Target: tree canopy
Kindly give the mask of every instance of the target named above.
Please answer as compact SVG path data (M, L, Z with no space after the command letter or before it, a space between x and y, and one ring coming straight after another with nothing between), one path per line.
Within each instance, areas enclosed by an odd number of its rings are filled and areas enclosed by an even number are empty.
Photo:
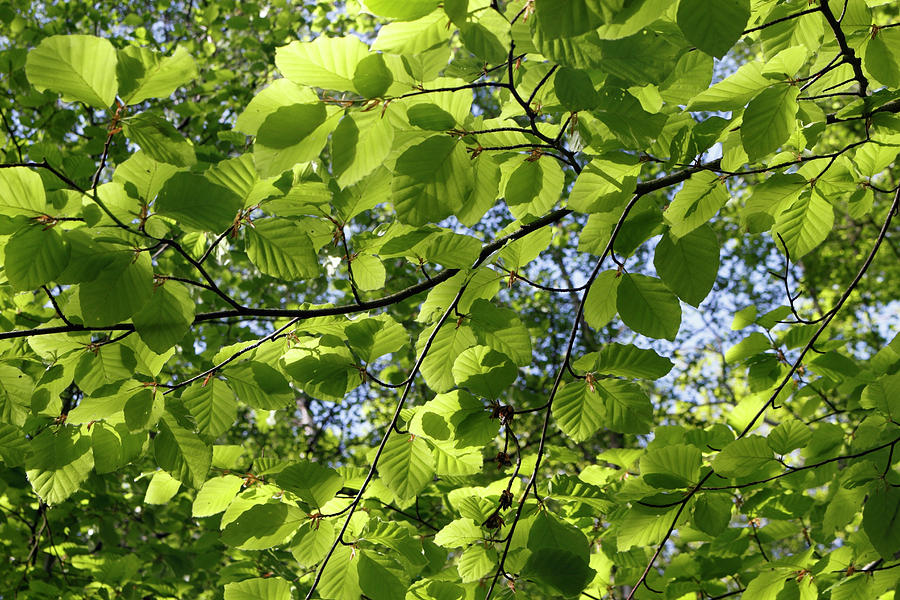
M0 14L0 598L172 598L381 600L600 599L889 600L900 596L900 303L900 171L900 6L890 0L384 0L314 2L201 0L35 2L3 0Z

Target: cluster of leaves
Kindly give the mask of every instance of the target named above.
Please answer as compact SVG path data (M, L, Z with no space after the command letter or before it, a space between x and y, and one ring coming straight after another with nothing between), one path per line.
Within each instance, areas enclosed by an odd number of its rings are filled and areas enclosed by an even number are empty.
M367 15L353 2L304 6L298 15L286 4L172 4L147 17L68 2L18 14L14 3L0 6L5 41L0 182L0 523L4 589L34 597L146 597L464 600L514 597L543 598L894 598L900 577L900 338L894 338L899 257L892 220L900 208L900 17L894 3L882 0L444 0L366 0Z

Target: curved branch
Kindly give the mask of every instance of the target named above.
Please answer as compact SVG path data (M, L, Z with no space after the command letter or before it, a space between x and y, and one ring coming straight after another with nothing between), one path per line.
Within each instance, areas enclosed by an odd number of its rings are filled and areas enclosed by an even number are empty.
M272 317L305 319L314 317L353 314L386 307L427 291L459 273L460 269L445 269L436 275L398 292L359 304L353 304L307 309L271 309L242 307L231 310L223 310L200 313L195 316L194 324L238 317L250 319L261 317ZM572 213L572 209L557 209L521 227L514 232L484 245L478 259L479 265L509 242L516 240L546 226L557 223ZM50 327L0 332L0 340L60 333L116 330L123 331L134 331L134 325L127 323L98 327L87 327L80 325ZM717 159L648 181L637 183L634 194L643 195L684 181L700 170L715 170L721 162ZM185 257L186 252L173 240L159 240L177 250ZM192 265L197 262L187 256ZM230 299L230 304L240 306L235 302Z
M841 27L839 20L835 17L827 0L820 0L820 9L825 19L832 30L843 55L852 68L854 73L854 78L858 83L860 88L858 92L858 96L865 97L869 83L862 70L862 63L859 57L857 57L854 50L849 45L845 35Z
M484 600L490 600L499 577L504 573L504 564L509 552L515 530L520 519L530 490L536 487L536 483L545 448L551 413L552 404L558 391L572 355L587 297L592 284L596 278L607 256L611 253L613 245L629 213L642 195L637 193L624 208L615 226L604 251L598 260L586 283L574 320L563 360L558 370L546 404L544 408L544 418L534 467L528 482L522 492L513 521L508 532L505 545L496 570Z
M837 314L846 301L856 288L872 262L886 236L890 223L900 207L900 188L896 193L880 232L869 254L852 281L831 310L826 313L822 322L802 350L797 358L792 364L788 372L767 401L742 431L737 438L743 438L753 427L775 400L791 379L806 355L813 347L815 343Z

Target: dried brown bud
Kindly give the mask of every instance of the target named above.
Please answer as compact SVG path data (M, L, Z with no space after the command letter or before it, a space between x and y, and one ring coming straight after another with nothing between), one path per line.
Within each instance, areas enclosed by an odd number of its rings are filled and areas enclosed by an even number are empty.
M483 525L489 529L499 529L504 525L504 521L497 510L489 516Z

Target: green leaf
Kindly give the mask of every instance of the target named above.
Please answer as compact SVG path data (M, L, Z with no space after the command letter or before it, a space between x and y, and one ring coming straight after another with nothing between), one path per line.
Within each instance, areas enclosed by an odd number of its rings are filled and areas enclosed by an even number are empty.
M420 103L410 107L407 112L407 117L411 125L427 130L434 131L446 131L456 126L456 120L452 115L433 103Z
M177 344L190 329L194 318L195 305L186 286L178 282L171 281L154 286L152 295L140 310L133 315L132 319L136 330L142 341L152 350L157 353L163 353Z
M752 477L762 479L778 470L779 466L765 438L757 435L752 435L734 441L725 446L714 459L712 465L717 474L729 478L737 478Z
M326 120L327 114L325 105L321 103L313 104L295 104L288 106L282 106L267 116L260 126L257 132L256 143L260 145L275 149L283 149L300 143L316 130Z
M475 345L477 341L471 328L467 326L458 327L453 323L445 323L435 337L430 349L421 365L421 372L429 388L438 393L447 391L452 388L455 382L453 377L452 366L456 357L467 348ZM416 345L417 354L421 351L432 330L427 328L420 336Z
M237 582L227 583L224 587L224 600L290 600L292 596L289 582L278 577L259 577Z
M33 290L55 279L67 266L70 256L70 246L57 229L32 226L17 231L5 245L5 274L14 289L20 291Z
M71 411L71 423L87 422L112 416L121 408L121 404L114 395L97 393L106 384L117 383L129 378L133 373L136 361L130 349L123 345L108 345L99 348L96 354L87 350L82 353L74 372L74 380L82 390L92 396L96 393L96 397L87 398Z
M486 346L474 346L463 351L453 363L452 372L455 383L459 386L467 388L474 393L487 398L498 399L517 377L518 369L506 355Z
M368 552L362 552L357 567L360 587L365 595L373 600L391 600L405 596L407 586L390 570L381 563L390 560ZM383 558L380 562L373 557Z
M672 71L660 85L660 94L665 103L686 105L696 96L709 88L712 78L714 60L708 55L701 52L688 52L680 57Z
M153 294L153 280L150 256L145 252L135 256L130 250L117 253L114 266L109 267L97 278L79 286L79 300L85 325L98 326L115 324L127 319L140 310Z
M506 244L500 252L498 256L509 270L517 271L534 260L547 249L553 239L553 232L550 228L546 227L532 232L523 237Z
M741 37L750 16L750 0L722 0L713 7L703 0L680 0L676 21L687 39L699 49L718 58L722 58Z
M173 165L177 167L188 167L193 165L197 162L193 146L172 124L154 114L145 112L130 117L123 121L123 129L126 136L135 143L151 158L156 161Z
M436 9L439 5L439 0L365 0L366 7L373 13L380 16L405 21L410 21L424 17Z
M409 424L410 431L435 442L451 442L456 448L474 447L479 449L491 441L497 434L499 426L497 420L491 419L483 403L464 390L454 390L444 394L440 394L417 409Z
M600 273L595 279L587 295L584 306L584 317L587 323L597 331L610 322L617 312L616 306L618 289L621 279L615 270L608 270Z
M673 489L685 488L691 486L699 479L702 455L697 447L683 444L673 444L650 449L640 458L640 468L642 477L649 485L660 488Z
M572 0L560 3L554 0L535 0L534 9L538 24L545 35L552 37L574 37L587 32L602 24L602 19L589 8L589 3L585 0Z
M617 292L617 309L623 321L636 332L652 338L674 340L680 327L681 319L681 309L677 298L659 279L642 275L623 274Z
M360 254L353 258L353 266L354 280L359 290L366 291L383 290L386 277L386 271L384 265L381 260L374 256L365 254Z
M758 62L749 62L740 66L736 72L723 80L702 91L691 99L687 106L690 111L722 110L737 110L742 108L763 90L772 85L772 81L762 75L762 64ZM773 89L790 86L777 86Z
M153 504L158 505L167 504L177 493L181 486L181 482L173 478L164 471L157 471L153 475L145 493L144 502L147 504Z
M600 57L597 63L597 67L613 76L631 84L641 86L652 84L658 85L664 81L675 66L680 46L667 36L646 29L636 35L614 40L603 40L599 43Z
M434 539L435 543L446 548L452 548L468 546L473 543L483 539L484 533L480 527L470 518L461 518L451 522L438 531Z
M377 110L368 112L354 112L344 116L332 136L332 151L333 155L332 166L333 173L338 176L338 183L344 187L358 182L382 165L390 150L396 132L389 120L381 117Z
M248 208L274 196L280 196L283 192L272 184L271 180L261 179L255 168L252 156L245 153L239 157L221 161L205 172L205 176L214 183L227 188L243 199L244 207Z
M662 237L654 252L654 267L664 283L684 301L696 307L706 298L715 283L718 271L720 249L717 236L711 227L705 224L682 237L674 239L668 234Z
M28 53L25 65L25 72L30 83L40 91L47 89L61 94L65 102L81 102L97 108L107 108L113 104L118 88L116 73L117 59L115 49L108 40L88 35L55 35L43 39L37 47Z
M32 217L46 210L46 197L43 183L40 176L34 171L25 167L0 168L0 214L10 216L25 215Z
M800 421L795 419L791 419L781 423L772 430L766 438L769 446L778 454L785 455L797 449L805 447L812 437L812 432L809 427Z
M193 416L200 432L212 438L216 438L226 431L235 422L237 415L237 404L234 394L224 381L213 378L206 382L200 381L192 384L182 396L181 400Z
M611 343L604 345L597 357L595 365L587 369L601 373L630 378L658 379L665 376L673 367L672 361L667 358L661 356L651 349L643 349L630 344Z
M800 174L779 174L774 175L760 184L753 187L752 195L741 210L741 221L751 233L756 233L769 230L774 221L775 216L792 203L798 199L801 193L810 183Z
M200 439L197 435L175 423L167 417L160 421L160 430L154 439L154 454L158 465L186 485L198 488L203 484L210 467L212 451L210 447Z
M166 181L159 192L155 205L157 213L174 219L179 226L190 230L222 232L232 224L238 211L243 205L242 199L227 188L215 184L201 175L190 173L176 173Z
M873 31L863 50L864 65L867 71L880 82L891 88L900 87L900 33L894 29L882 29L884 30Z
M502 61L506 54L506 50L504 46L493 32L479 23L464 22L460 26L460 37L465 47L469 50L476 56L489 63L496 63Z
M161 416L163 405L162 395L157 393L151 388L147 388L139 391L131 396L127 399L123 408L123 414L126 424L131 431L140 431L156 425L157 421Z
M886 560L892 560L894 555L900 548L900 488L892 486L886 486L876 489L868 498L863 509L863 528L870 541L882 558Z
M409 338L406 330L392 318L388 315L380 315L375 317L360 319L348 326L345 331L348 341L355 351L365 362L369 363L380 357L400 350L409 344Z
M423 490L427 484L431 482L434 472L432 455L426 442L418 437L406 435L391 435L385 447L378 465L378 471L381 478L392 492L396 494L401 500L410 500Z
M308 233L295 222L281 218L268 218L253 221L253 226L245 229L246 251L251 261L265 274L288 281L316 277L320 271L315 249Z
M320 339L298 344L284 355L284 370L300 384L305 393L317 398L336 401L341 401L345 394L360 384L359 371L355 368L356 362L342 341L334 336L326 336ZM285 388L282 394L277 398L279 406L272 406L269 400L264 408L281 408L294 401L294 397L289 388ZM267 397L254 397L254 402L266 402ZM251 387L248 392L254 392Z
M542 185L543 172L537 161L526 161L521 163L510 176L506 184L504 195L507 204L511 206L528 203L532 201L540 190Z
M277 410L293 403L295 396L283 374L271 366L259 361L250 361L234 366L230 366L223 371L230 386L241 401L255 408L266 410Z
M129 46L119 51L117 69L119 84L119 94L126 105L134 105L151 98L167 98L179 87L197 78L197 68L191 55L182 47L177 47L171 56L164 57L146 48Z
M75 492L87 478L94 464L90 438L79 434L75 428L63 426L57 429L48 428L32 439L29 445L31 452L25 463L26 474L35 493L47 504L54 505L61 503Z
M286 78L300 85L342 91L356 90L353 81L358 64L370 54L364 43L352 36L337 38L321 36L310 42L293 41L289 45L276 48L275 63L277 68Z
M461 555L457 566L459 574L463 583L469 583L478 581L487 576L496 569L497 561L497 552L492 548L488 548L478 545L474 545L464 550Z
M446 18L439 12L434 12L414 21L394 22L381 25L371 50L403 55L404 70L416 72L414 65L424 69L426 64L430 69L443 67L447 57L445 47L452 31L448 28Z
M255 95L237 119L235 125L236 130L247 135L255 136L266 118L280 108L301 104L309 105L319 103L319 98L315 91L297 84L287 79L283 78L274 81Z
M295 494L314 508L319 509L327 502L331 500L343 486L344 480L337 472L330 468L319 464L306 461L302 461L290 465L277 474L276 481L280 487Z
M243 486L243 479L231 474L225 474L204 482L197 494L192 505L192 517L206 517L221 513L226 509Z
M734 500L726 494L714 493L704 493L697 498L693 507L693 526L710 535L717 536L726 530L730 522Z
M631 382L613 379L598 381L597 388L604 402L607 420L606 425L614 431L621 433L649 433L653 416L653 408L650 400L640 387Z
M678 507L663 509L648 507L637 504L632 506L618 522L618 534L616 538L617 547L620 552L626 551L634 546L643 547L652 547L660 543L671 527L677 513Z
M553 415L562 431L576 442L583 442L596 433L605 421L606 411L602 395L597 389L596 384L589 385L583 380L569 383L563 384L554 400L552 409Z
M766 336L759 332L752 332L740 342L729 348L725 353L723 357L726 363L733 363L744 360L750 357L772 349L772 344Z
M617 39L629 36L638 32L658 19L673 4L673 0L586 0L587 4L604 19L604 24L599 27L598 32L600 39Z
M306 513L298 508L281 502L271 502L264 504L255 504L234 517L225 522L228 512L224 518L221 539L223 544L246 550L263 550L280 544L299 527L300 523L307 519Z
M672 202L666 209L664 215L665 220L671 227L671 234L676 239L681 238L703 225L717 213L730 198L724 183L716 174L709 171L702 171L691 177L677 194Z
M557 72L554 79L554 87L557 98L566 110L573 112L594 109L600 103L600 96L596 91L590 77L586 71L562 66Z
M293 556L302 566L311 567L321 561L327 553L336 536L332 522L328 520L310 520L299 527L293 538L290 550Z
M142 433L132 434L124 422L113 426L103 422L95 422L91 428L91 440L94 459L94 471L99 474L113 472L124 466L143 453L146 436Z
M555 499L579 505L583 504L605 513L613 506L613 502L609 500L607 496L600 487L586 483L574 476L562 475L555 475L551 481L549 488L551 496Z
M647 147L661 134L668 117L659 113L650 113L644 110L639 100L623 89L607 85L600 90L601 100L600 107L592 113L608 128L619 141L622 148L634 150ZM626 179L619 184L625 186L622 191L630 196L633 190ZM631 50L626 48L621 51L627 56ZM640 81L639 73L633 76ZM629 160L633 161L638 157L632 156ZM613 73L617 78L623 75ZM667 65L665 71L671 67Z
M383 96L393 82L393 75L386 65L383 56L379 54L371 54L359 62L355 70L352 82L355 88L361 95L367 98L377 98Z
M556 548L542 548L530 555L523 569L523 574L549 586L567 597L574 597L584 590L593 578L596 572L585 562L569 550Z
M113 175L113 181L120 183L130 196L147 203L155 199L159 191L167 180L180 169L170 164L154 160L145 151L138 151L126 160L118 165Z
M778 576L771 573L764 573L751 580L742 596L746 596L748 600L776 600L785 585L785 577Z
M323 570L320 587L318 591L322 598L333 600L358 600L362 593L359 586L358 559L359 553L346 546L339 545L333 554L331 559Z
M810 194L804 194L776 217L775 223L772 229L773 237L780 235L786 245L792 260L797 260L804 256L823 242L831 232L834 222L834 212L831 204L821 197L819 193L815 192ZM781 247L780 239L777 246Z
M473 302L470 311L472 329L481 344L492 348L508 356L519 366L525 366L532 363L532 347L530 335L514 310L497 307L487 300L479 299Z
M743 147L751 161L758 161L775 151L786 142L797 126L796 117L798 108L797 99L800 92L798 87L793 85L777 84L764 90L749 103L744 114L740 131Z
M461 207L462 201L474 186L473 171L462 145L449 136L432 136L421 143L411 147L398 157L392 187L397 215L402 222L416 226L442 220Z
M860 407L867 409L875 409L894 422L900 421L900 374L894 374L884 376L864 388L860 400Z

